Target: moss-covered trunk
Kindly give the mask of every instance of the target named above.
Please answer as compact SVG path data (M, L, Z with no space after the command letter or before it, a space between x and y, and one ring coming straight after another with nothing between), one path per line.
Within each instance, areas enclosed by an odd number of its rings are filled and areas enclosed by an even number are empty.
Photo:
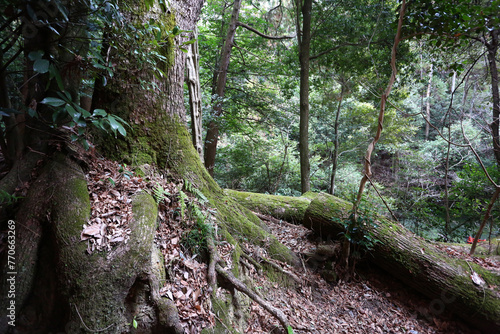
M373 262L408 285L432 299L428 312L430 316L438 315L445 311L452 311L468 322L488 333L500 332L500 277L497 272L491 272L473 263L451 257L428 242L412 233L400 225L382 217L372 217L376 223L376 227L367 225L367 229L378 241L369 255ZM302 221L303 225L311 229L318 235L324 238L339 239L345 230L341 221L348 219L352 209L352 204L330 195L322 194L307 197L312 199L305 210L303 205L307 198L292 198L259 194L242 193L227 191L231 196L250 209L271 215L282 220L284 212L302 212L304 217L292 217L297 221ZM479 285L473 282L474 272L486 282Z

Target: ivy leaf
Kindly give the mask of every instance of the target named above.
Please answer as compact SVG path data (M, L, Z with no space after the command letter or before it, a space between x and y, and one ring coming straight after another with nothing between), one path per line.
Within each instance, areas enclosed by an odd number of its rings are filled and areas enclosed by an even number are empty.
M65 108L68 113L77 124L79 119L81 115L81 114L74 109L74 107L67 103Z
M33 65L33 70L36 72L43 74L43 73L47 73L49 69L49 65L50 65L49 61L45 59L36 59Z
M126 131L124 127L118 122L114 115L109 115L109 113L107 118L109 122L111 128L116 135L116 131L118 130L118 132L124 136L126 136Z
M107 116L107 112L103 109L95 109L93 112L92 116L100 116L105 117Z
M66 103L65 101L58 98L50 97L46 97L39 103L45 104L56 107L64 105Z

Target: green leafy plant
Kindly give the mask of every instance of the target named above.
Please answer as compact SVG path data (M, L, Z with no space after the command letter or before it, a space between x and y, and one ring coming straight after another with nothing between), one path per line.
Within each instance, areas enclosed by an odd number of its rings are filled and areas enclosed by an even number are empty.
M167 191L158 183L153 187L153 196L157 204L158 204L168 198L166 197L172 195Z
M129 171L127 168L127 164L122 164L124 165L119 164L119 168L118 171L121 175L123 177L129 180L130 180L133 175L134 175L133 172Z
M375 238L373 232L371 232L370 227L374 228L378 227L373 218L368 215L362 216L358 216L356 220L353 213L347 219L333 218L332 220L336 221L340 223L344 226L344 230L342 234L350 243L352 245L358 246L358 248L362 248L369 251L373 249L374 246L379 240Z
M209 202L205 195L189 181L185 179L184 182L184 189L194 195L196 201L189 198L182 190L179 192L181 212L181 217L195 221L195 226L183 236L181 243L194 254L204 255L208 250L207 245L207 241L214 233L212 224L206 223L212 213L208 209L204 213L204 205ZM184 215L187 211L188 215Z
M83 108L78 104L74 102L69 92L63 90L57 93L58 97L45 97L40 103L45 104L54 108L54 112L51 118L55 125L64 122L69 119L69 127L74 130L71 138L73 141L82 139L88 125L91 124L97 128L107 132L111 131L114 135L116 137L118 133L125 137L127 133L125 127L128 124L123 119L116 115L108 114L104 109L96 109L91 113Z
M201 205L205 205L208 201L207 197L187 179L184 179L184 188L191 193L197 198Z
M3 190L0 190L0 205L5 205L3 204L9 205L13 204L23 197L20 197L10 194L7 192Z
M179 198L181 213L181 218L184 219L186 208L187 210L186 200L188 200L189 199L187 195L181 190L179 192Z
M207 240L214 234L212 225L205 223L204 220L198 219L196 221L196 226L188 232L184 234L181 243L194 254L198 254L201 255L205 254L208 250L207 244Z

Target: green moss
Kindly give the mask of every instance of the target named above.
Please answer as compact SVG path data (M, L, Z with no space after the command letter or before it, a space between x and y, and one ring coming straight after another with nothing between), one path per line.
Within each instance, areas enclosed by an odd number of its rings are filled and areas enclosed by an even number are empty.
M271 281L277 283L281 287L287 287L285 288L293 287L295 286L295 282L292 278L285 274L279 271L270 265L266 263L263 263L264 272L266 276Z
M214 313L217 317L216 320L216 324L215 328L203 330L202 333L226 334L229 328L230 333L238 334L238 331L232 327L232 319L234 319L234 314L233 297L229 293L225 293L224 297L218 298L212 297L212 308Z
M254 193L242 192L226 189L225 193L239 203L250 210L270 215L278 219L282 219L292 223L300 224L303 220L305 212L311 201L310 197L301 197L279 196ZM311 197L314 197L310 194Z

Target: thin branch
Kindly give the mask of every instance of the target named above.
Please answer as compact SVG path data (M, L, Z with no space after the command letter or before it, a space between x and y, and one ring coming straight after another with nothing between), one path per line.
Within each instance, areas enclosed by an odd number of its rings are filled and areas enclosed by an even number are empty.
M496 190L491 199L489 205L485 214L482 222L478 231L471 247L469 255L473 255L474 254L477 243L482 233L484 227L487 221L490 217L493 206L496 201L500 195L500 187L498 186L497 185Z
M315 55L309 57L310 60L313 60L330 52L341 48L347 46L362 46L366 44L367 43L352 43L346 42L341 44L326 50L319 53Z
M380 193L376 186L373 182L369 176L368 179L368 180L372 186L375 190L380 199L381 199L386 207L390 213L393 219L397 222L399 222L395 215L391 209L386 201Z
M250 31L251 31L260 36L267 39L275 40L292 39L296 37L297 36L270 36L263 33L246 24L241 22L237 22L237 26L240 26L245 28Z

